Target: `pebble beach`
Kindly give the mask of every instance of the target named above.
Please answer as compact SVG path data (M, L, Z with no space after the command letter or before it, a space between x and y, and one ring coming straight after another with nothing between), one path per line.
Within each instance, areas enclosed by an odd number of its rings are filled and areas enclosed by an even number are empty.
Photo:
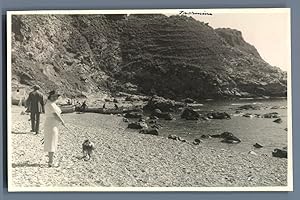
M274 157L262 151L255 154L230 148L212 147L204 142L194 146L191 142L183 142L167 139L166 137L141 134L137 131L128 131L127 126L122 116L89 113L79 114L73 113L63 115L68 129L60 126L59 144L58 150L55 154L55 161L59 163L58 167L50 169L47 165L47 153L43 151L43 146L41 141L43 137L43 114L41 120L41 134L33 135L30 131L29 115L20 115L24 108L12 105L12 132L10 136L12 148L11 160L12 187L253 187L276 186L287 186L287 159ZM81 147L83 141L88 138L95 143L96 148L92 157L89 161L83 161Z

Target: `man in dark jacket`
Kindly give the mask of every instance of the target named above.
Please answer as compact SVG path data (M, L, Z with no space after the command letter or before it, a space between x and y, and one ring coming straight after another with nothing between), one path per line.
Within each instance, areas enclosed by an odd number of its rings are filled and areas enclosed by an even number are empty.
M44 107L44 101L43 94L39 91L40 87L36 85L33 87L33 91L29 93L29 96L26 102L27 108L30 113L31 125L31 132L35 132L37 134L39 133L40 115L40 113L44 113L45 112Z

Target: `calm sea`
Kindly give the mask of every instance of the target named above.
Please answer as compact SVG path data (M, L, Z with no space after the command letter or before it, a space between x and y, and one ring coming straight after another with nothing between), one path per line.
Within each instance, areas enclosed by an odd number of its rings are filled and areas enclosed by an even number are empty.
M193 121L181 119L179 115L176 115L177 119L173 121L160 120L159 122L164 126L160 131L164 136L171 134L177 135L187 139L187 140L192 141L196 138L200 138L201 135L206 134L220 134L226 131L231 132L236 136L241 139L242 142L238 144L225 144L220 142L220 139L216 138L206 139L202 139L204 144L212 147L236 150L253 150L253 144L258 143L262 144L264 146L263 150L258 150L262 152L268 152L278 147L281 148L287 145L287 140L288 132L283 129L287 128L287 109L270 109L271 107L278 106L287 106L287 99L270 99L266 100L250 100L228 101L212 101L204 103L203 107L201 107L200 111L211 111L226 112L232 115L230 120L221 120L215 119L207 121ZM273 112L278 112L280 115L283 122L280 124L273 122L276 119L260 118L248 118L234 114L237 108L242 105L248 105L246 104L257 105L267 108L260 110L246 110L241 112L245 113L262 114Z

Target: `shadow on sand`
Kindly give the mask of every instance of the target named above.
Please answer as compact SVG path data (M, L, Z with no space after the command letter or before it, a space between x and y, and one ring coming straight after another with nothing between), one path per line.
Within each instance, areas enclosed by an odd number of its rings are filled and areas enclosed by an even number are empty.
M23 132L13 131L10 133L15 134L32 134L32 132Z
M44 168L48 166L46 164L34 163L29 163L29 161L24 161L26 162L18 163L13 163L12 166L13 168L22 167L37 167Z

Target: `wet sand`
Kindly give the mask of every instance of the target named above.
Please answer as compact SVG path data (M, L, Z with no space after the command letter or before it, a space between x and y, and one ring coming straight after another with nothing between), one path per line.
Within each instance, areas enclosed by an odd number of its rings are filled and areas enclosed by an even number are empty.
M247 186L251 187L258 186L287 186L287 159L274 158L271 154L256 152L257 156L250 154L246 151L242 152L234 149L226 149L208 146L205 142L198 145L171 140L161 136L144 135L134 131L126 130L127 125L120 116L88 113L80 114L67 114L63 116L71 132L60 126L59 147L54 159L61 165L56 168L47 168L47 157L41 142L44 134L34 135L30 132L29 115L20 115L23 108L12 106L12 131L11 135L12 143L12 182L14 187L70 187L74 186L101 187L208 187L216 186L225 187L238 186L242 187ZM85 138L89 138L96 144L96 149L91 160L85 162L82 158L81 145ZM41 126L43 130L43 122L44 116L42 116Z

